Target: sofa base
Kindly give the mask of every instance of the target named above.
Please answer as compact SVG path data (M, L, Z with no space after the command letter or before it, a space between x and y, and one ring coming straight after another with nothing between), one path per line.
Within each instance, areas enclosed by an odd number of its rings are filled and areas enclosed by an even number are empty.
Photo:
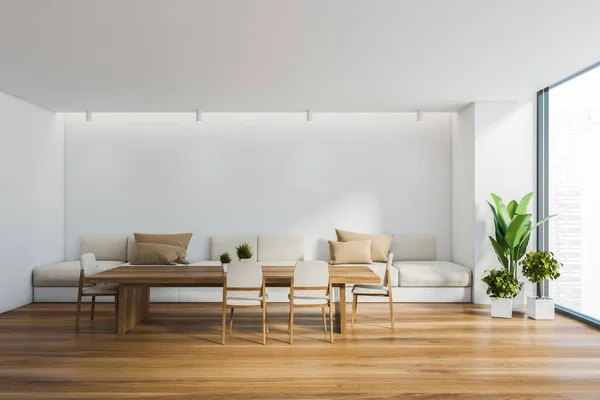
M471 302L471 287L446 287L432 288L410 287L393 287L393 294L394 302L402 303L407 302ZM151 288L150 300L157 303L184 302L222 302L222 288ZM34 302L77 302L77 287L34 287ZM283 288L268 288L268 302L288 302L289 289ZM359 296L359 302L388 302L387 298L372 296ZM346 302L352 302L351 286L346 291ZM98 297L97 302L112 302L111 297ZM89 302L91 298L85 297L83 301Z

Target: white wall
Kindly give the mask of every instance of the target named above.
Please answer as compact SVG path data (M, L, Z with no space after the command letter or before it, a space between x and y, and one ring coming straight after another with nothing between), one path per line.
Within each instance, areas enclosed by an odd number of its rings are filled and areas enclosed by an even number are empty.
M32 271L34 267L51 262L61 261L64 255L64 136L62 116L55 116L52 112L0 92L0 184L2 188L0 203L0 313L32 302Z
M475 265L475 204L474 200L475 186L475 105L472 104L453 115L452 146L452 261L456 263L473 269Z
M487 201L491 199L490 193L496 193L507 202L512 199L520 200L527 193L535 190L535 145L534 102L521 103L495 102L479 102L474 104L475 122L475 191L474 195L475 209L475 260L473 298L473 303L489 303L489 299L485 292L487 286L481 282L485 270L497 268L499 264L488 237L493 235L493 218ZM530 212L534 211L535 198L530 204ZM526 285L526 294L531 293L531 285ZM534 243L535 237L530 240L530 246Z
M189 259L207 259L210 235L239 234L300 234L307 237L306 258L325 258L329 256L325 239L335 239L334 228L371 232L436 235L437 257L448 261L451 256L451 114L426 114L424 122L417 123L415 113L371 114L314 113L313 122L307 123L302 113L260 114L205 114L203 123L195 123L193 113L185 114L94 114L93 123L85 124L82 114L68 114L66 118L66 246L68 259L78 258L80 236L88 234L129 234L135 231L150 232L195 232L189 251Z

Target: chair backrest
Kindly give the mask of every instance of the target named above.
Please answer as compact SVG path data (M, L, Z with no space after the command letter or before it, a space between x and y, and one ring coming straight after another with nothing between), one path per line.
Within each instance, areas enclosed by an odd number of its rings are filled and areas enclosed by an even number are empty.
M394 255L394 253L389 253L388 256L388 260L386 264L386 269L383 281L383 286L387 287L389 284L389 280L388 280L390 273L390 269L393 263Z
M261 295L260 290L263 281L262 268L260 263L253 261L232 261L228 267L226 278L226 283L227 289L234 288L257 288L257 291L236 291L229 294L229 296L247 296L256 297Z
M300 261L296 263L294 270L294 280L293 282L294 288L299 287L329 287L329 266L327 262L323 261ZM295 295L317 296L322 297L328 295L328 290L294 290Z
M95 255L92 253L86 253L81 255L80 264L81 270L83 270L84 276L90 276L96 274L98 271L98 264Z

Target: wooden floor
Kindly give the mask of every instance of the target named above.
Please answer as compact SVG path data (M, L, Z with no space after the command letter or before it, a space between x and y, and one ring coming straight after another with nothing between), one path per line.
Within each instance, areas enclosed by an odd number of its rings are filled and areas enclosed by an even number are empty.
M395 304L397 325L395 333L390 330L387 304L360 304L357 325L344 340L336 334L334 345L327 343L328 335L324 333L319 310L297 310L294 346L287 344L287 305L269 305L270 333L266 347L261 345L260 313L255 310L236 310L233 333L224 347L220 343L220 304L151 304L151 318L126 335L114 335L113 307L107 303L98 305L94 322L83 319L79 335L74 332L74 304L34 304L0 315L0 399L600 399L600 332L560 316L554 321L532 321L519 316L506 320L488 318L486 306L451 304ZM89 312L89 304L84 306L84 312Z

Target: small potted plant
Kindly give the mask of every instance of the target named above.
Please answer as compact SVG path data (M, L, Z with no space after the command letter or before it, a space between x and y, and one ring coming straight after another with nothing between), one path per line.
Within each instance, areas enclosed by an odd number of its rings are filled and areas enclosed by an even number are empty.
M225 253L220 254L219 258L223 268L224 272L228 271L227 270L228 264L232 261L229 253L227 252L223 252Z
M512 299L519 294L522 288L523 284L518 281L510 271L504 268L486 271L487 275L482 280L488 287L486 293L491 297L491 316L499 318L512 318Z
M240 261L249 260L252 258L253 254L251 245L247 242L244 242L235 248L237 256Z
M555 259L553 253L548 251L541 251L533 252L528 253L522 263L522 273L529 281L537 285L537 297L527 297L527 313L530 318L538 320L554 320L555 308L554 300L544 296L543 284L541 283L546 279L556 280L560 275L559 270L562 264Z

